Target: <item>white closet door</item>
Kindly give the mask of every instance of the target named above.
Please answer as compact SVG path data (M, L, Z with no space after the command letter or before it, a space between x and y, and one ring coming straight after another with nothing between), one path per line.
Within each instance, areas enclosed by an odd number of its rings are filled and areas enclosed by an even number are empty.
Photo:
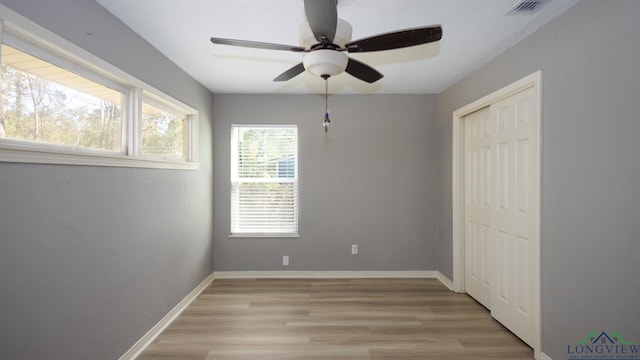
M491 285L495 277L494 258L495 248L492 237L491 218L491 209L493 202L493 182L491 168L491 134L490 109L486 107L464 117L465 171L465 273L465 288L467 293L487 308L491 309Z
M529 345L534 346L536 323L534 311L539 295L537 278L539 274L539 148L538 102L536 89L530 88L464 117L464 153L465 257L465 291L489 309L494 317Z
M537 93L531 88L491 105L492 141L492 155L493 173L495 177L495 205L491 207L491 224L495 232L496 258L497 269L495 287L492 283L491 315L532 347L535 336L534 304L538 299L537 283L539 256L539 143Z

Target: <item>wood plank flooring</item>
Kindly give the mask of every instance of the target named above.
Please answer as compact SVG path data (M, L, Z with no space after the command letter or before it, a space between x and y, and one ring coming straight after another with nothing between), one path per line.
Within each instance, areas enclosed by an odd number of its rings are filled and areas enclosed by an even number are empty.
M492 318L486 309L466 295L452 293L435 279L219 279L214 282L139 356L139 360L162 359L233 360L259 359L264 360L339 360L444 359L533 359L532 350Z

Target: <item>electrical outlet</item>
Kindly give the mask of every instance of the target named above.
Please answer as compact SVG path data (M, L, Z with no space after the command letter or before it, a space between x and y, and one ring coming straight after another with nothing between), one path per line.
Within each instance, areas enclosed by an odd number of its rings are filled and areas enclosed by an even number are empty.
M353 255L357 255L358 253L358 245L354 244L351 247L351 254Z
M289 266L289 256L283 256L282 259L282 265L285 266Z

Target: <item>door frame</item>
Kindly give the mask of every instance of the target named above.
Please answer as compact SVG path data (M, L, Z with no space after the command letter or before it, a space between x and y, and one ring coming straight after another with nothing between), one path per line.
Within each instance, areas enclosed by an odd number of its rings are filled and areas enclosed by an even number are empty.
M539 202L537 231L538 243L538 262L534 266L534 290L537 294L537 302L533 306L535 334L533 350L535 359L540 359L541 353L541 293L540 289L541 269L541 245L540 236L541 214L541 187L542 141L541 137L542 99L542 72L538 71L454 111L453 116L452 163L452 233L453 255L453 291L460 293L465 293L465 259L464 236L465 229L464 208L464 117L478 110L517 93L533 87L537 95L538 105L538 155L539 159L538 176L538 190Z

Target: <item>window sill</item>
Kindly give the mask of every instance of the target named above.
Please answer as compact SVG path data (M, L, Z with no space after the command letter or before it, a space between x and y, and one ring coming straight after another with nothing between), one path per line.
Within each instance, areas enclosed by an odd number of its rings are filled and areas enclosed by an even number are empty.
M229 238L244 238L248 239L253 238L300 238L300 234L282 233L248 233L246 234L231 234L230 233Z
M179 170L199 170L199 163L194 162L174 161L157 159L141 158L136 158L117 153L111 153L87 149L57 148L54 146L38 144L23 144L18 141L9 141L5 140L0 142L0 162L39 164L74 165L83 166L126 167L137 168L170 169Z

